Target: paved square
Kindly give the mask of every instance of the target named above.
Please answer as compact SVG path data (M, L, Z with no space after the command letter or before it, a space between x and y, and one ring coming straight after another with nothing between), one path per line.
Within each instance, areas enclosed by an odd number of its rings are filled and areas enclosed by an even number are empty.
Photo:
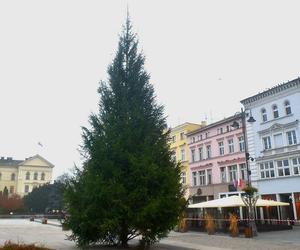
M253 250L277 250L281 249L286 250L300 250L300 227L298 226L292 230L262 233L257 237L253 239L246 239L242 237L238 238L232 238L226 235L212 235L210 236L205 233L192 232L182 233L171 232L169 236L161 241L160 243L153 246L152 249L159 250L185 250L189 249L208 250L234 249ZM53 249L60 249L73 250L78 249L75 244L75 243L66 239L70 231L62 231L62 229L57 221L48 220L50 224L44 225L37 221L31 222L27 219L0 219L0 244L2 245L6 241L10 240L14 242L27 243L33 243ZM99 248L103 250L105 248ZM113 250L113 248L108 249Z

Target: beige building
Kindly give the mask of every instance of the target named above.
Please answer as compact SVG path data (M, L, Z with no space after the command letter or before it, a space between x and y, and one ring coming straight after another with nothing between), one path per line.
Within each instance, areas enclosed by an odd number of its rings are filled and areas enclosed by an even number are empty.
M202 124L195 124L186 122L186 123L177 126L171 129L170 138L171 139L170 146L171 149L173 154L172 156L176 161L181 163L181 180L183 187L185 191L185 198L188 199L189 197L190 180L191 180L189 165L188 156L188 143L187 139L186 134L190 132L200 128L206 125L206 122L202 122Z
M54 165L39 155L35 155L35 156L27 158L24 160L15 160L10 157L5 158L3 157L0 158L0 191L4 192L3 191L6 186L10 195L15 193L21 196L23 196L32 191L33 188L51 182L52 178L52 172Z

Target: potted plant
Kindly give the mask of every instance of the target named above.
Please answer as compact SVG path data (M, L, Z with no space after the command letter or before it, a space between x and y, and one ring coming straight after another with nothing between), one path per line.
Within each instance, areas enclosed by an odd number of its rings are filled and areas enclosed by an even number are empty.
M206 229L208 233L208 235L212 235L215 234L215 225L213 216L209 215L207 215L206 218Z
M232 214L230 214L229 221L230 221L230 225L229 230L231 234L232 237L238 237L239 235L238 221L238 217L236 215Z

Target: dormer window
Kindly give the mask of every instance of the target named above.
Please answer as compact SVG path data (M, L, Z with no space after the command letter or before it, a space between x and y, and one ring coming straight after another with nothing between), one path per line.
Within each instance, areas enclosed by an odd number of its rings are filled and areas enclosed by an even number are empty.
M279 114L277 105L273 105L272 107L273 113L273 118L275 119L279 117Z
M284 102L285 110L286 115L290 115L292 113L291 110L290 102L287 100Z
M267 120L267 115L266 110L267 109L263 108L261 109L262 121L262 122L266 122Z

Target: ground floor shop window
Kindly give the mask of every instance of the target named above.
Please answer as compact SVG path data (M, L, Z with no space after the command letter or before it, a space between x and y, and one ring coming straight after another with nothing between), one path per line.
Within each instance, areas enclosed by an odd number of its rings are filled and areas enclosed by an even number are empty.
M277 207L263 207L264 220L265 219L279 219L278 216L278 214ZM271 194L269 195L262 195L261 198L264 199L268 200L272 200L276 201L276 196L275 194Z
M295 206L296 208L297 219L300 220L300 193L294 193Z

